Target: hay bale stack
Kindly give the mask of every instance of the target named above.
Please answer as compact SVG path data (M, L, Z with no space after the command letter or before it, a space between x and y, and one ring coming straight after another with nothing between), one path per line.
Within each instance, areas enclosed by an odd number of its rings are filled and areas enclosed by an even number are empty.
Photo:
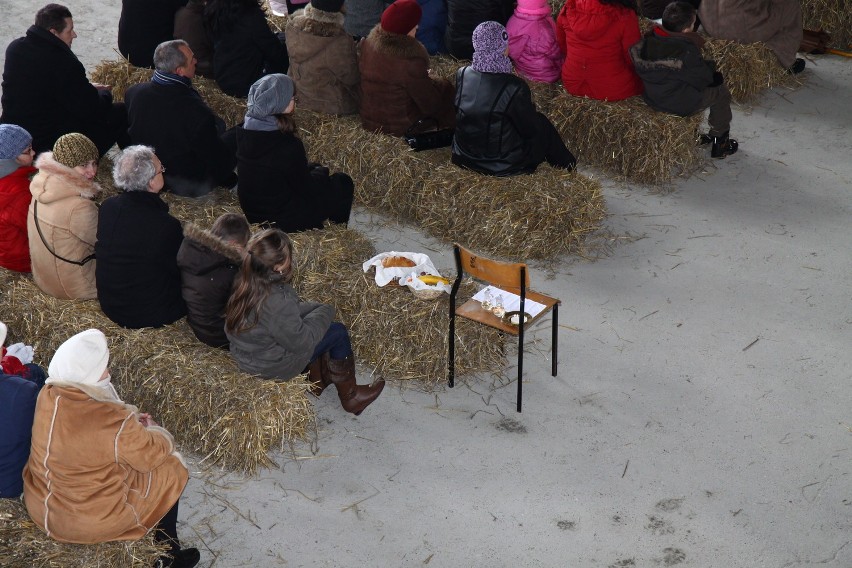
M154 545L152 533L137 541L125 541L86 545L60 543L50 538L31 521L24 504L20 500L0 499L0 566L7 568L50 568L59 566L65 568L95 568L106 567L151 568L168 547Z
M831 46L841 50L847 50L852 49L852 0L802 0L802 7L804 28L812 30L823 30L832 35Z
M159 329L128 330L117 326L101 312L97 301L58 300L44 294L28 279L22 279L8 288L0 302L0 311L17 337L33 345L38 353L48 359L60 344L72 335L89 328L102 329L109 341L113 381L124 399L153 414L160 423L174 434L180 446L219 466L252 474L260 467L272 465L267 452L296 440L306 439L314 421L314 411L305 393L307 384L302 377L283 383L258 379L240 372L226 351L208 347L197 340L184 320Z
M549 116L580 163L592 164L618 177L639 183L658 184L669 182L676 176L688 176L702 166L706 159L698 144L699 129L703 120L703 113L684 118L654 111L639 96L617 102L600 101L561 93L551 106Z

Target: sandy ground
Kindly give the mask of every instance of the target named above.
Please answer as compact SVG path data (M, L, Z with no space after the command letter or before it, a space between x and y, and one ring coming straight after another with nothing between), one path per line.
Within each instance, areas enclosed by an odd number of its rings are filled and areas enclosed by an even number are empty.
M850 60L824 56L809 64L806 86L795 92L768 92L752 109L735 108L733 132L741 143L740 153L677 185L667 194L603 180L609 209L608 228L621 237L610 255L591 263L568 258L532 271L537 288L563 299L559 377L549 377L549 327L546 321L527 348L524 414L514 413L513 368L506 371L508 378L476 377L463 387L429 394L391 386L359 419L343 413L330 391L318 401L318 444L275 457L281 466L248 479L197 466L182 501L180 531L186 544L202 549L202 566L541 566L852 567L852 387L850 257L852 198ZM120 3L82 0L71 6L79 36L73 47L88 69L102 58L112 58ZM447 249L412 229L360 211L352 224L372 237L380 250L429 250L439 268L452 266ZM1 0L3 45L23 33L41 3Z

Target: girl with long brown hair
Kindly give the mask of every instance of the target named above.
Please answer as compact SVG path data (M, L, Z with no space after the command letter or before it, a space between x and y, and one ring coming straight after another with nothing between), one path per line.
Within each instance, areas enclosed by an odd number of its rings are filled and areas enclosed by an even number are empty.
M254 236L248 243L247 251L235 283L234 290L226 308L225 332L230 342L230 352L243 371L275 379L288 380L302 372L308 371L313 393L318 396L330 383L335 385L343 408L348 412L358 415L379 396L384 386L383 380L368 386L356 385L354 359L348 332L343 323L333 322L334 308L326 304L301 301L291 285L293 266L292 244L287 234L278 229L267 229Z

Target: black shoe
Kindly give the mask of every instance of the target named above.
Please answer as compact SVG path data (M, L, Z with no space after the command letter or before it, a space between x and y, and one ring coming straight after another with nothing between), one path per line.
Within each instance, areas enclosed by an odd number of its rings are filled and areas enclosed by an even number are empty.
M800 58L796 58L794 63L790 67L786 69L786 72L793 75L801 73L805 69L806 65L805 60Z
M738 148L738 144L737 141L728 137L728 132L726 132L720 136L713 136L712 141L711 158L722 159L737 152Z
M699 139L699 144L700 146L704 146L712 143L713 139L714 138L710 135L701 133Z
M197 565L200 560L200 552L195 548L185 548L169 555L160 557L154 568L192 568Z

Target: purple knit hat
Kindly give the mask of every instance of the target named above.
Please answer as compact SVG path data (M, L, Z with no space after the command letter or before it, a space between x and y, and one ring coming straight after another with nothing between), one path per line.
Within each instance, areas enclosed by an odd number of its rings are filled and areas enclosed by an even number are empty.
M512 64L510 58L505 54L509 44L509 37L504 26L494 21L487 21L478 25L472 33L472 43L474 50L472 65L473 69L480 72L493 73L512 73Z

